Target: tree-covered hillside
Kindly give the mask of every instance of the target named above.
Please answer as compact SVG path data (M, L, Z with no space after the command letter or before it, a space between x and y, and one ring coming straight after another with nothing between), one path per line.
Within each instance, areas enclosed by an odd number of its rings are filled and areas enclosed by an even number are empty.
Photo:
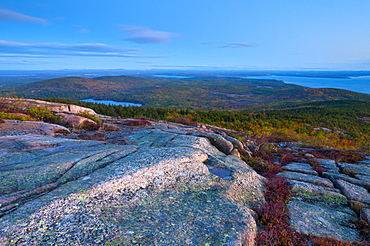
M260 80L236 78L208 78L186 79L148 79L125 76L108 76L91 79L80 77L69 77L52 79L25 85L3 89L0 93L4 94L11 93L16 96L31 98L64 98L80 100L90 98L98 100L111 100L127 102L140 103L145 106L173 108L183 108L208 110L210 109L229 110L253 108L276 108L305 102L335 100L340 99L352 99L370 101L370 95L335 89L316 89L290 84L275 80Z
M165 120L194 125L198 123L210 124L221 127L246 133L248 136L260 139L267 138L271 141L300 141L304 144L312 146L330 147L348 150L353 150L369 152L370 148L370 102L351 100L341 100L322 102L317 102L297 105L294 107L277 110L239 110L235 111L225 110L212 110L208 111L198 110L145 107L133 107L109 106L102 104L90 103L73 100L59 99L49 99L52 101L76 104L94 109L97 113L107 115L125 117L142 117L160 120Z

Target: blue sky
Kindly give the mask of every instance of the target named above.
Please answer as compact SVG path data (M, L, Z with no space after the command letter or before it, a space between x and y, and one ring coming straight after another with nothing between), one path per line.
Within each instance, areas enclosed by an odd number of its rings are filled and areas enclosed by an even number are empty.
M280 70L370 70L370 0L364 0L281 0L277 1L265 0L134 0L0 0L0 70L11 69L27 70L54 69L207 69Z

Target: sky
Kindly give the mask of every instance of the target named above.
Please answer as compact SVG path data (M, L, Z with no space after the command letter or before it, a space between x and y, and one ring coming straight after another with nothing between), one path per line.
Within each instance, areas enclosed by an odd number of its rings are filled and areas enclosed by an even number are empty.
M49 70L72 69L135 69L228 70L370 70L370 0L278 0L117 0L0 0L0 70Z

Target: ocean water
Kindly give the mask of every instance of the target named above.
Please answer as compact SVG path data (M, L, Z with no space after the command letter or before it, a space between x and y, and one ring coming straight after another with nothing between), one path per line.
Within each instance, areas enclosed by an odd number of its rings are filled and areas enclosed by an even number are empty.
M312 88L331 88L344 89L356 92L370 94L370 76L364 76L345 78L328 78L306 77L282 76L270 75L272 76L258 76L244 77L242 78L255 79L270 79L281 80L287 83L291 84L295 84Z
M89 102L98 103L108 105L112 105L116 106L120 105L125 107L130 106L137 106L139 107L143 105L141 104L126 102L120 102L108 100L100 100L88 99L84 99L80 101Z

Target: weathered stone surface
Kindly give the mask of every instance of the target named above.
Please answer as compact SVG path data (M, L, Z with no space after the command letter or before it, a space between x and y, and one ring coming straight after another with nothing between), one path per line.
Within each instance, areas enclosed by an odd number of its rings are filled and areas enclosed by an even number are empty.
M300 163L294 162L296 163L291 163L284 166L282 168L285 170L296 172L304 173L307 174L314 175L318 176L317 172L313 170L311 166L309 164L305 163Z
M187 244L204 245L211 241L213 245L253 245L257 229L249 207L259 207L264 201L263 192L264 180L244 162L233 156L226 155L213 146L207 138L187 135L187 131L178 130L177 134L163 131L152 127L130 133L126 141L132 145L114 145L99 141L89 141L34 135L4 137L0 138L0 203L4 204L0 211L0 244L15 242L20 245L35 245L48 241L61 245L77 244L94 245L103 245L110 242L114 245L146 245L154 243L161 245ZM224 179L209 172L205 162L229 170L230 179Z
M342 163L338 163L339 166L343 173L350 175L358 175L356 174L370 176L370 168L368 165L362 164L356 164Z
M75 105L70 105L59 103L49 102L38 100L32 99L10 98L0 98L2 101L2 103L6 103L16 105L22 108L27 109L34 107L41 106L53 111L58 112L80 113L88 113L92 115L96 115L96 113L92 109L79 106Z
M295 180L287 180L291 185L291 190L294 196L305 200L311 202L318 202L326 204L329 206L347 206L348 201L346 197L341 194L339 190L330 187L320 186Z
M336 180L336 184L338 185L340 189L347 198L354 201L358 201L365 204L370 207L370 195L368 191L364 188L350 183L343 180Z
M119 131L120 129L120 127L115 124L103 123L102 123L99 129L99 131Z
M218 149L222 152L229 155L234 148L233 144L220 135L212 133L203 133L199 135L199 136L208 138L211 143Z
M91 120L84 117L79 116L70 114L57 113L59 114L56 114L62 117L62 121L75 129L80 129L84 128L93 129L97 130L99 127L97 123Z
M323 169L327 169L327 172L331 172L338 173L340 171L336 164L337 163L333 160L326 159L314 158L314 160L318 161L320 163L320 167L325 168Z
M51 136L56 136L54 135L58 133L65 134L71 133L70 132L66 127L55 124L45 123L46 122L28 121L9 120L5 119L3 124L0 125L0 136L4 136L19 135L27 134L31 132L36 134L40 134L44 135L45 134Z
M68 134L71 132L66 127L54 124L50 124L46 123L44 125L40 126L40 128L46 135L51 136L55 136L56 133Z
M325 186L329 187L334 188L333 184L329 179L323 178L317 176L300 173L295 172L291 172L287 171L289 172L283 172L276 175L279 176L283 177L287 179L291 179L300 181L305 182L311 183L316 185Z
M370 209L368 208L363 208L362 210L361 208L360 214L360 218L368 222L369 224L370 222Z
M293 200L288 203L288 207L290 216L290 224L293 229L301 233L307 234L320 237L330 237L335 238L341 241L356 241L360 239L358 233L355 229L349 227L349 220L356 217L355 213L348 209L348 213L342 212L319 206L300 201Z
M350 177L347 175L339 173L334 173L324 172L323 175L324 177L328 178L333 182L338 179L341 179L351 183L365 188L369 190L370 188L370 179L363 180ZM367 175L366 177L368 177ZM357 178L357 175L356 176Z
M355 177L368 183L370 182L370 176L366 175L364 175L356 174Z

